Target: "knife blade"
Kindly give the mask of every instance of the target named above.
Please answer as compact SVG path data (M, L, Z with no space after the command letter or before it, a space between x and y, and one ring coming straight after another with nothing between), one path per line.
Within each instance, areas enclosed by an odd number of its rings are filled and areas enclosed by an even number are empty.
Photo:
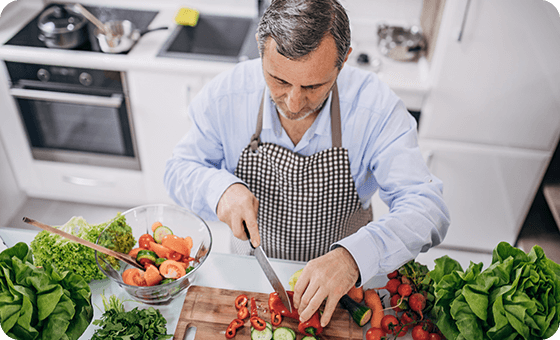
M249 243L252 249L254 249L254 254L256 259L268 280L284 305L288 308L289 312L292 313L292 307L290 299L289 299L286 291L270 263L266 254L260 245L258 247L254 247L251 242L250 235L244 221L243 223L245 232L249 240Z

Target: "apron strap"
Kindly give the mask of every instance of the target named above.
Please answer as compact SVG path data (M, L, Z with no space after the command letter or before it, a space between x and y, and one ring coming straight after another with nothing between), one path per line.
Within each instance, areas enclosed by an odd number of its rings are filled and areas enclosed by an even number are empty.
M334 147L342 147L340 108L339 98L338 91L337 82L333 85L332 94L330 111L331 113L331 123L332 145ZM258 114L257 124L255 133L252 135L250 143L251 149L254 153L258 150L258 146L260 143L260 135L262 131L263 119L263 111L265 95L266 90L265 90L262 97Z

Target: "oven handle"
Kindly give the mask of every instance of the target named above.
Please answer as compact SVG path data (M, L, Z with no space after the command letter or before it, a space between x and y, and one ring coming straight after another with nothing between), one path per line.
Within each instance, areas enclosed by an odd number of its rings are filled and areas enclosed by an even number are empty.
M105 97L90 95L77 94L58 92L35 90L16 88L11 88L9 92L13 97L25 99L49 101L76 104L98 106L113 108L119 108L122 104L123 98L123 94L114 94L110 97Z

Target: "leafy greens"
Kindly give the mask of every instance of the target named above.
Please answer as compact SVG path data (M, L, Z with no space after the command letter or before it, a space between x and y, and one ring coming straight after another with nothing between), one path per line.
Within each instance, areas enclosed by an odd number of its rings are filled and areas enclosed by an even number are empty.
M147 309L138 309L138 307L126 312L122 301L113 295L107 299L103 294L102 296L105 311L100 319L93 321L93 324L102 327L95 331L92 340L163 340L172 338L173 334L167 334L167 327L166 329L167 320L163 316L158 309L151 307Z
M493 251L492 264L482 271L482 263L477 264L473 263L464 271L458 262L446 256L435 260L435 268L429 273L435 283L437 326L448 339L468 340L501 339L513 340L518 339L540 339L552 337L558 329L560 321L560 265L547 258L541 247L535 245L528 254L502 241Z
M93 309L91 303L91 289L85 280L75 273L68 271L59 271L50 263L45 263L44 268L33 266L33 255L27 244L20 242L0 253L0 319L2 330L9 336L16 339L24 340L45 339L54 340L63 339L74 340L79 338L90 324L93 317Z
M70 270L84 278L88 283L94 280L104 279L105 277L96 264L94 250L47 231L40 231L30 244L34 255L35 266L43 266L47 263L54 263L59 270ZM75 216L62 226L55 227L95 244L101 234L99 244L116 251L123 253L128 253L136 243L132 233L131 227L126 224L125 216L119 213L116 217L104 223L93 225L88 224L84 218ZM119 269L119 261L112 257L106 257L115 268Z

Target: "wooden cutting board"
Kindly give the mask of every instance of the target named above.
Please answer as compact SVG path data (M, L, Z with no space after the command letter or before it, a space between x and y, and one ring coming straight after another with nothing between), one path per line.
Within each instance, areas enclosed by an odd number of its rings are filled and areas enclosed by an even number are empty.
M188 289L174 335L174 340L183 340L188 328L196 327L195 340L202 340L225 339L225 332L231 321L237 317L237 311L234 305L235 298L241 294L246 294L249 298L254 297L256 299L259 316L270 323L270 314L268 310L268 294L234 290L213 288L198 286L192 286ZM328 326L323 331L320 339L329 340L341 340L345 339L356 340L363 339L362 329L352 320L348 312L338 305ZM234 339L241 340L250 340L250 321L246 319L245 325L238 330ZM297 332L298 321L288 318L283 318L281 326L289 327ZM301 339L303 335L298 333L297 340Z

